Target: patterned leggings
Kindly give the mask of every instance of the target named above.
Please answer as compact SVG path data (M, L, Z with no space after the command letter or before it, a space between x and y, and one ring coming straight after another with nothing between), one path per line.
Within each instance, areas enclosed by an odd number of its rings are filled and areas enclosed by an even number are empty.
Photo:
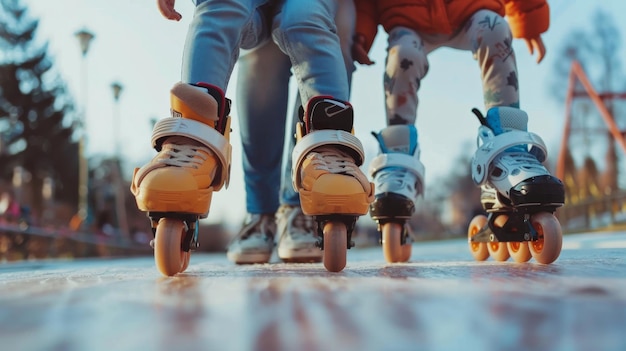
M510 29L505 19L492 11L482 10L472 15L460 31L451 35L441 35L419 34L409 28L397 27L389 32L384 84L388 125L401 124L415 124L418 102L417 92L421 81L427 73L429 67L427 55L441 46L470 51L478 62L481 70L484 104L487 109L496 106L506 106L519 107L519 97L516 60L512 46L512 37Z

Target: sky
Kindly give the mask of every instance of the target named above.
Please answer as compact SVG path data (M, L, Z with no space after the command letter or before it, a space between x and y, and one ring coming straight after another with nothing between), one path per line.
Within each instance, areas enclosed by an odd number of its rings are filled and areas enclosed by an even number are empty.
M40 20L37 40L49 43L49 52L61 77L65 80L79 107L85 111L88 136L87 155L114 155L117 144L122 153L126 173L129 180L133 168L145 164L155 153L150 144L152 120L168 117L169 111L169 89L180 77L180 67L185 35L194 10L192 0L177 0L176 9L184 16L180 22L168 21L161 16L154 1L122 0L22 0L28 7L30 16ZM483 109L480 71L470 52L442 48L429 55L430 70L420 86L417 124L421 150L421 160L426 168L426 183L467 165L455 162L459 155L474 152L479 123L471 111L474 106ZM563 129L565 110L549 93L549 80L560 42L574 29L591 29L591 17L598 8L615 15L626 12L626 3L622 0L551 0L551 28L542 36L548 52L544 61L538 65L521 39L514 42L518 66L522 108L529 113L529 130L539 134L547 144L550 159L556 160ZM387 36L381 28L369 56L377 63L371 67L358 65L353 77L352 103L355 109L355 134L362 140L366 153L365 168L378 151L375 139L369 134L385 127L384 103L382 81ZM245 198L236 105L233 103L231 143L233 147L231 184L214 195L208 220L239 224L245 215ZM82 57L75 33L85 28L95 35L86 56ZM237 70L236 66L227 93L227 97L234 98ZM118 102L113 99L112 83L121 83L122 89ZM626 22L615 19L624 39L626 37Z

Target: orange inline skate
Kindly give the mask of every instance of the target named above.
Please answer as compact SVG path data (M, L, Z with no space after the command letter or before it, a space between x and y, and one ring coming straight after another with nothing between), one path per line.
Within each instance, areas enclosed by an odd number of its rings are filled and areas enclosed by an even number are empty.
M302 211L307 215L314 216L318 229L320 241L318 245L323 251L323 262L326 269L332 272L339 272L345 268L347 252L354 244L351 238L358 217L367 213L369 204L373 201L374 187L359 168L365 158L361 142L353 134L353 109L349 103L323 96L317 96L308 101L302 120L297 129L297 141L292 154L293 160L293 185L300 195Z
M155 124L152 137L152 145L158 153L148 164L134 170L131 191L135 195L138 208L142 211L146 212L151 221L154 239L151 243L154 249L155 261L158 270L165 276L171 276L186 270L189 264L190 252L198 246L198 220L208 215L213 192L228 184L231 159L231 146L229 142L230 126L230 102L219 88L204 83L194 84L177 83L171 90L171 117L162 119Z

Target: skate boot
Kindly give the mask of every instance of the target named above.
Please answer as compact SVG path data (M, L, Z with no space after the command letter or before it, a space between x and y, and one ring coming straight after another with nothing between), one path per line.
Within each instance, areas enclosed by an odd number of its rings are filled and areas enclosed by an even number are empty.
M237 264L260 264L269 262L274 248L274 236L276 232L276 223L274 214L248 214L243 227L236 237L229 243L227 251L227 258L231 261Z
M160 120L154 126L151 145L159 152L148 164L134 170L131 191L135 196L138 208L147 213L151 220L154 237L155 260L160 273L169 276L185 270L189 261L189 251L197 246L198 219L208 216L212 193L221 189L224 184L228 185L231 157L231 147L229 142L230 124L230 103L219 88L204 84L195 85L178 83L171 90L171 117Z
M494 107L489 110L486 117L474 110L482 125L479 129L478 148L472 160L472 177L475 183L481 187L481 200L483 207L488 213L488 217L481 215L475 217L472 221L468 232L470 248L476 260L485 260L491 255L496 261L504 261L511 257L518 262L525 262L532 258L541 263L550 263L558 258L562 244L562 235L560 225L553 212L564 203L564 188L562 182L551 174L542 164L547 156L546 146L538 135L526 131L528 118L527 114L520 109L509 107Z
M380 153L371 162L369 172L374 181L376 191L374 201L370 205L370 215L378 224L378 229L381 234L381 242L386 262L406 262L410 259L412 241L407 226L407 222L415 212L415 202L423 193L424 176L425 172L423 164L419 160L420 152L417 137L417 131L414 125L393 125L384 129L379 133L372 133L379 143Z
M281 205L276 215L276 221L278 233L278 245L277 249L278 257L285 262L300 263L321 262L323 252L318 245L319 237L317 233L317 229L313 218L304 214L299 206Z
M303 214L315 216L321 240L320 247L324 250L323 259L325 267L330 271L337 272L342 270L346 263L346 250L352 246L351 235L358 217L367 213L369 204L373 201L374 187L359 168L364 158L364 152L361 143L353 134L353 109L349 103L336 100L330 97L319 96L311 99L307 104L297 130L297 141L292 154L293 160L293 183L295 190L299 192Z

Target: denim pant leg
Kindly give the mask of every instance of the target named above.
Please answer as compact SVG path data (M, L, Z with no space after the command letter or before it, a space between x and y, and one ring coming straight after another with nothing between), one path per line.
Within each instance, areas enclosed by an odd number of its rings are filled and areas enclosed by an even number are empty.
M287 137L287 143L284 156L282 171L282 177L280 185L280 205L284 204L294 206L300 206L300 200L299 193L295 191L292 182L292 157L291 157L296 141L296 127L299 122L299 110L302 105L301 99L299 94L297 94L293 113L290 121L288 129L290 132Z
M236 102L243 150L242 155L242 160L246 193L246 208L248 213L274 213L279 205L279 191L281 179L281 165L283 155L286 115L288 109L289 83L291 72L291 64L289 59L271 40L263 45L245 53L239 59L238 66L237 97Z
M195 0L196 6L188 31L183 53L181 79L184 82L192 83L203 82L219 87L225 92L235 64L238 57L240 48L251 48L258 45L269 38L269 20L262 11L262 6L269 0Z
M278 45L290 58L302 101L307 102L314 96L328 95L341 100L348 100L349 94L347 75L334 19L338 6L336 0L284 0L280 12L276 15L272 31L272 36Z
M356 17L356 12L353 0L338 0L338 7L335 19L344 63L346 68L348 81L348 89L351 85L352 75L356 68L353 61L351 53ZM292 159L291 157L295 143L296 126L299 121L299 110L302 103L298 93L290 123L290 131L287 137L287 147L285 151L286 156L283 163L282 178L280 192L280 203L298 207L300 203L299 195L295 190L292 184Z

